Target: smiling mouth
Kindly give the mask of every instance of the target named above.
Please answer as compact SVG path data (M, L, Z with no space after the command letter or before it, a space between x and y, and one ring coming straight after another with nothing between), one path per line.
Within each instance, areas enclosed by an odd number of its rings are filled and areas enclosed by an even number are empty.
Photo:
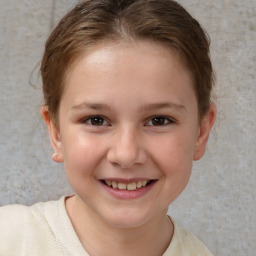
M131 182L126 184L126 183L114 181L106 180L102 180L102 184L103 182L105 185L114 189L121 190L133 191L138 189L143 188L153 183L154 182L156 182L156 180L144 180Z

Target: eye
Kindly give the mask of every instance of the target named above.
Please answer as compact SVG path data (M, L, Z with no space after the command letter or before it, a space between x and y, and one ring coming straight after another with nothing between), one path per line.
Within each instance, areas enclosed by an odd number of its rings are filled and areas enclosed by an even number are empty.
M94 116L83 120L82 122L88 124L88 125L97 126L108 126L110 125L103 117L99 116Z
M161 116L155 116L146 123L146 126L163 126L168 125L172 123L174 123L174 121L169 118Z

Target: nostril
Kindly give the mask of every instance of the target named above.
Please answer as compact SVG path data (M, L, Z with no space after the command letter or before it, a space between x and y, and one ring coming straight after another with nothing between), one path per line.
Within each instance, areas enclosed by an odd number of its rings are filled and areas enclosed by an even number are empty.
M108 152L107 156L107 160L113 165L117 167L119 166L120 167L123 169L129 169L135 165L137 165L145 163L147 158L146 154L143 149L137 148L132 149L130 148L125 148L117 147L119 148L112 149Z

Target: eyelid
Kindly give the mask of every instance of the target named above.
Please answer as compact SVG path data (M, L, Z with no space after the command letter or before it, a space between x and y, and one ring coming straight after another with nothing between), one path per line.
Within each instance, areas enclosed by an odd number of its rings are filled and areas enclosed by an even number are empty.
M176 123L176 122L173 118L161 115L155 115L151 117L149 117L151 118L147 120L145 124L145 126L151 126L158 127L162 127L170 125L174 123ZM152 125L154 124L148 125L149 121L150 122L155 118L161 118L165 119L165 121L167 120L168 122L162 125Z
M107 126L111 126L110 122L105 117L101 115L91 115L93 116L89 116L87 117L82 119L81 122L82 123L84 123L90 126L98 127ZM105 121L102 121L107 123L108 124L96 125L95 125L88 123L88 121L93 119L94 118L101 118Z

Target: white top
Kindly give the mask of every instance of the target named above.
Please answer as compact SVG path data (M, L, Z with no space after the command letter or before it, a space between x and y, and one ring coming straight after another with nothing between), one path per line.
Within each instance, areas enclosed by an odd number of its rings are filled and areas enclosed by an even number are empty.
M0 256L85 256L89 256L82 245L74 230L65 208L65 197L63 197L57 201L51 201L43 203L38 203L30 207L19 205L13 205L5 206L0 208ZM174 232L172 240L169 246L163 256L213 256L200 240L198 240L195 236L178 226L174 221Z

